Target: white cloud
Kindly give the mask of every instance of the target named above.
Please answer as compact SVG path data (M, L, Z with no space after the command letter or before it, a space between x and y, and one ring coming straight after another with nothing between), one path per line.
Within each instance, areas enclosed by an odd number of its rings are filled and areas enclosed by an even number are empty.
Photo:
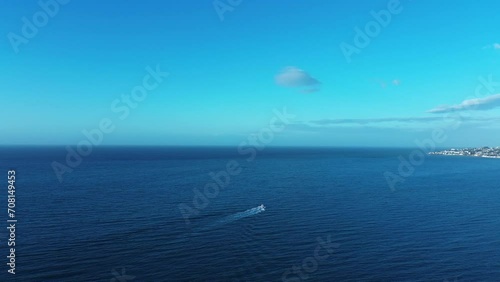
M308 87L301 91L305 93L309 93L319 91L318 86L322 83L307 73L307 72L296 67L290 66L292 67L287 67L275 77L275 80L278 85L286 87Z
M446 127L453 123L461 122L461 128L493 128L499 124L500 116L487 117L455 116L427 116L425 117L404 117L382 118L348 118L328 119L304 121L298 121L289 125L288 129L311 132L339 132L339 130L354 130L358 129L379 130L403 130L415 132L428 132L429 128Z
M320 91L320 89L318 88L305 88L307 89L303 89L299 92L306 94L314 93Z
M465 100L461 103L457 105L452 105L450 106L446 105L437 107L428 111L430 113L444 113L456 111L477 110L489 110L495 108L500 107L500 94L496 94L494 95L488 96L484 98L478 98Z
M500 49L500 43L492 43L494 44L489 44L483 47L483 49L498 49L496 50Z
M397 79L394 79L387 82L386 81L377 79L376 81L380 86L380 87L385 89L386 88L391 85L398 86L401 84L401 80Z
M444 119L441 117L431 116L433 117L409 117L387 118L370 118L348 119L331 119L315 120L308 122L315 125L320 125L324 126L327 125L350 124L360 124L383 123L388 123L392 122L403 123L415 123L422 122L424 123L436 121L441 121Z

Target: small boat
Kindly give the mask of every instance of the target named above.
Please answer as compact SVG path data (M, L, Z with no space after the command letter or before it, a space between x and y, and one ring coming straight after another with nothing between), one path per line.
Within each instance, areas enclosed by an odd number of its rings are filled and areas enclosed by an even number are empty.
M264 211L265 211L265 207L262 203L258 208Z

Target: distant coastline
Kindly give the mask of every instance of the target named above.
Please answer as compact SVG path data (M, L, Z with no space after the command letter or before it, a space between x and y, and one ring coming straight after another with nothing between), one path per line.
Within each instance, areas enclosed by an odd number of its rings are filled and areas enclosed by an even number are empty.
M466 148L456 149L454 148L446 150L431 152L428 154L433 155L457 156L477 157L490 158L500 158L500 147L490 148L492 147L479 147L477 148Z

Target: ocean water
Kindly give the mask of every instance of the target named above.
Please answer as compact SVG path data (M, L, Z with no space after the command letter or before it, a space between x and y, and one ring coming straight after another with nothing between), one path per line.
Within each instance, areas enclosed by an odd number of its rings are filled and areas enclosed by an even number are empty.
M0 173L5 175L0 194L4 226L0 228L1 281L301 281L500 281L500 189L499 184L500 160L460 157L429 156L393 190L389 188L383 172L390 171L396 174L400 163L398 156L408 157L412 149L334 148L264 148L251 161L249 153L239 154L237 148L205 147L98 147L59 182L50 164L55 161L65 164L65 147L1 147L0 152ZM9 169L16 169L16 275L7 274L7 173ZM204 191L205 186L216 183L210 175L222 171L231 171L230 179L221 178L222 188ZM179 207L192 208L188 223Z

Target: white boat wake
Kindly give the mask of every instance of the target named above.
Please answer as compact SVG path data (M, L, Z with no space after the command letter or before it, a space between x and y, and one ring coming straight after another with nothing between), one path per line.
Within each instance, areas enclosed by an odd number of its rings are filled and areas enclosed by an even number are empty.
M203 229L204 230L208 230L213 229L244 218L256 215L262 212L266 209L264 205L260 205L260 206L246 210L246 211L236 213L225 217L219 220Z
M243 218L252 216L260 213L266 210L264 205L260 205L260 206L241 212L228 216L216 222L216 224L226 224Z

